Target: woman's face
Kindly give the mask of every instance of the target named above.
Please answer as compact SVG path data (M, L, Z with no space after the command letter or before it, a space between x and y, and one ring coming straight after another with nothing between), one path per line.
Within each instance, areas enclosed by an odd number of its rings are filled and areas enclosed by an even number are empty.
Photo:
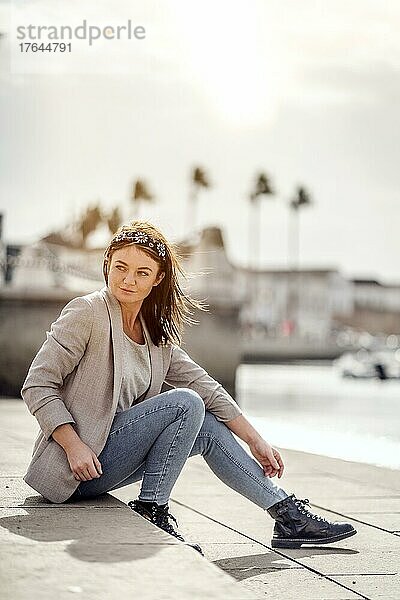
M127 308L133 308L133 304L140 303L139 308L144 299L151 293L152 288L160 283L166 273L161 272L159 275L159 264L146 253L141 250L137 245L129 245L116 250L112 253L111 261L108 272L108 285L110 290L120 303Z

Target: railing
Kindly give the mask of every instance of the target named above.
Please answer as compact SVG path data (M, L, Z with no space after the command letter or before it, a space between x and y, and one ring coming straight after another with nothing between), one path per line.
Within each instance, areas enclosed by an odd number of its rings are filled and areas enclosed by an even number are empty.
M9 256L7 258L0 260L0 268L3 272L5 274L8 269L16 270L17 269L37 269L47 271L51 273L57 273L74 276L86 280L102 282L101 274L90 269L83 268L79 265L67 262L64 262L57 257L35 257Z

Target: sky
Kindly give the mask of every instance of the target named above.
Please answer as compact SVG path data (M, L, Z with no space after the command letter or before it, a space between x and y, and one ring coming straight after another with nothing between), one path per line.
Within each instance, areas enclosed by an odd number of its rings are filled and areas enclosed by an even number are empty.
M0 97L0 210L4 215L4 239L9 243L32 242L77 217L89 203L100 202L105 212L118 204L126 219L133 214L129 199L132 181L143 178L157 201L143 208L140 216L154 221L173 239L180 239L186 230L190 172L194 166L204 167L212 186L199 194L197 227L221 226L229 257L235 264L274 268L288 265L288 204L297 185L305 185L314 203L300 213L300 265L305 268L337 268L348 277L375 277L386 283L400 283L399 263L400 247L400 142L400 3L386 0L257 0L149 1L35 0L0 1L0 6ZM146 28L145 40L98 40L91 45L75 40L70 54L20 53L15 26L29 23L79 25L84 19L97 25L125 24L127 19ZM262 200L260 215L261 255L255 258L249 197L258 172L267 173L277 194Z

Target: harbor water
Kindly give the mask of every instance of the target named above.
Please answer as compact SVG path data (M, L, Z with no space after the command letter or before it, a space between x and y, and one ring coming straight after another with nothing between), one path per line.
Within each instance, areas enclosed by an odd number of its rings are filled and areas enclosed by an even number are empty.
M395 469L400 468L400 381L363 380L343 378L335 366L295 365L257 365L241 364L237 373L237 399L246 416L267 441L277 446Z

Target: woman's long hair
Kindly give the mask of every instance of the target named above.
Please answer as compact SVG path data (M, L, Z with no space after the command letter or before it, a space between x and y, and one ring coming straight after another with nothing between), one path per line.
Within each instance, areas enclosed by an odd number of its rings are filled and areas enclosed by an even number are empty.
M168 341L180 345L182 336L182 331L185 324L191 325L199 323L190 317L193 313L192 308L207 311L207 304L201 300L196 300L182 290L178 278L179 273L186 279L190 278L182 266L177 246L166 239L159 229L148 221L136 220L120 227L114 235L104 253L103 272L105 282L108 286L108 273L112 255L118 249L133 243L128 240L116 240L118 234L125 232L143 232L158 242L162 242L165 246L165 260L161 259L155 251L140 244L136 244L142 251L146 253L158 263L160 272L164 272L165 276L159 284L153 287L151 292L144 300L140 311L144 319L153 342L157 346L161 344L165 345Z

